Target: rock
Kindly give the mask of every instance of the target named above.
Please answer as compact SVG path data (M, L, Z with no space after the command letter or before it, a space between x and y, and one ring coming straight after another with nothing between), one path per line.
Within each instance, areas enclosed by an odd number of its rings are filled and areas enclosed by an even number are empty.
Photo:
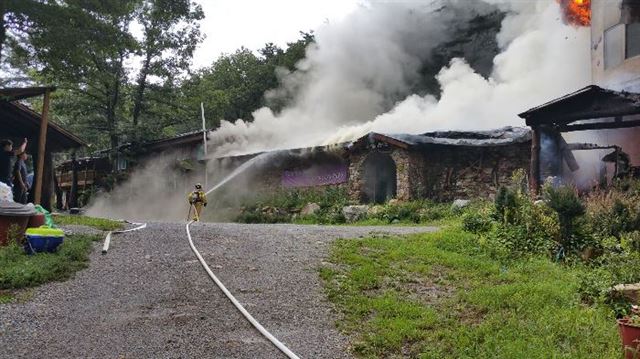
M618 292L622 296L626 298L633 303L638 303L640 288L640 283L636 283L634 284L619 284L613 287L613 291Z
M453 201L452 205L452 209L460 209L465 207L469 205L470 201L470 200L457 199Z
M371 207L370 207L367 212L367 215L371 217L375 217L376 216L383 211L384 207L380 205L375 205Z
M316 203L309 203L303 207L300 213L300 215L305 216L312 215L314 214L322 208Z
M400 200L393 198L395 199L392 199L388 201L388 205L394 206L400 204Z
M347 222L354 222L365 217L370 206L364 205L352 205L343 207L342 212Z

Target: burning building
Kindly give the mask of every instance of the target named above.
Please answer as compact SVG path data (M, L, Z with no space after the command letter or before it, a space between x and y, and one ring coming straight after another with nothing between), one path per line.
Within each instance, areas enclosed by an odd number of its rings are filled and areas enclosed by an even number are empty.
M559 177L583 187L587 187L633 172L635 166L640 165L640 149L637 144L640 122L640 0L562 0L566 21L577 26L591 26L591 43L592 85L519 114L533 130L531 158L531 187L536 192L542 180L550 176Z
M418 135L370 133L354 141L338 145L288 151L278 151L255 172L252 187L261 187L261 192L271 192L284 189L344 187L354 202L367 203L381 203L390 199L409 200L424 198L439 200L449 200L457 198L487 197L495 193L500 186L508 183L514 171L528 169L531 144L531 132L525 128L508 127L491 131L450 131L430 132ZM238 164L246 161L251 155L218 159L217 161Z

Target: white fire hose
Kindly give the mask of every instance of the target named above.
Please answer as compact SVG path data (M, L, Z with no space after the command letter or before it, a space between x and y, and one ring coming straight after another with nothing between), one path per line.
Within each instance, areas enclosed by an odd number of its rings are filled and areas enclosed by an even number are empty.
M114 231L109 231L106 236L105 239L103 246L102 252L103 256L105 253L106 255L109 248L110 243L112 234L118 234L130 232L135 231L146 228L147 227L147 223L140 223L125 221L127 223L134 225L138 226L137 227L130 229L126 230Z
M191 236L189 226L195 221L191 221L187 223L185 228L187 233L188 240L192 250L209 276L222 291L233 304L254 327L265 337L270 341L283 353L290 359L300 359L297 355L290 350L281 342L265 329L242 305L227 289L224 285L215 275L211 270L195 246Z

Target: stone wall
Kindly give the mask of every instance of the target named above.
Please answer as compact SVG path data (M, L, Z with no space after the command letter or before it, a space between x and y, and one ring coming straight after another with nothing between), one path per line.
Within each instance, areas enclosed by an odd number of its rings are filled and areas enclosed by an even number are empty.
M419 152L412 151L399 148L395 148L386 151L394 161L396 166L396 179L397 193L396 198L402 200L409 200L422 197L424 194L424 160L423 155ZM349 171L349 193L351 201L361 202L363 198L363 189L364 185L363 178L363 164L367 157L372 151L361 151L350 155Z
M389 155L396 165L397 199L404 201L425 198L441 201L447 201L460 198L492 197L501 185L508 184L514 171L521 169L528 173L530 158L530 141L526 143L492 147L471 147L432 145L420 150L415 150L390 147L375 149L361 149L348 154L348 182L337 185L312 187L321 191L327 188L346 187L352 202L362 202L364 184L363 177L363 165L368 155L375 151L380 151ZM282 172L300 162L286 162L259 170L248 186L253 192L272 193L283 190L282 183ZM313 159L307 159L302 162L313 163Z
M460 198L492 197L500 186L508 184L514 171L522 169L528 174L530 159L530 141L526 143L492 147L455 147L433 146L433 149L424 153L424 169L426 184L425 193L427 197L437 200L449 200Z

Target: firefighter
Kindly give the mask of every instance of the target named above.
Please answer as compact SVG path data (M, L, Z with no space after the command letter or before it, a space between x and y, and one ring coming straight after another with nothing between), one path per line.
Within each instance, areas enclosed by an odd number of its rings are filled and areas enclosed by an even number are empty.
M195 207L194 217L193 220L195 221L199 221L203 205L206 208L207 202L206 193L202 189L200 182L195 185L195 190L188 195L188 200L191 206Z

